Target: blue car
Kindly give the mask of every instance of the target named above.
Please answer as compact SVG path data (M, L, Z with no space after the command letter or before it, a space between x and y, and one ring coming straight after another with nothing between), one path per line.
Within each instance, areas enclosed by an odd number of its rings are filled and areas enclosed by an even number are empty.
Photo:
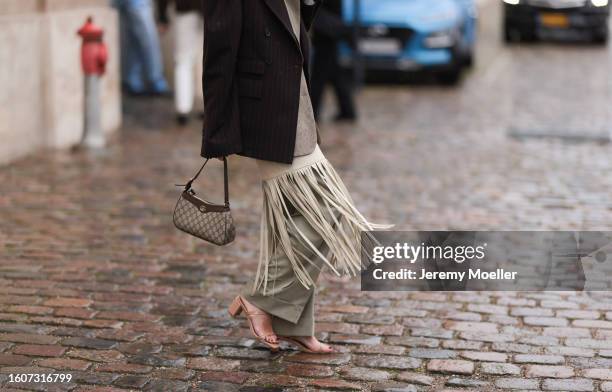
M361 54L360 58L366 70L381 71L417 71L426 70L435 71L443 83L453 84L458 82L463 69L472 65L475 45L477 16L474 0L358 0L360 4L358 45ZM340 59L342 66L351 67L356 58L349 43L341 43ZM343 0L343 18L346 24L353 24L356 7L356 0Z

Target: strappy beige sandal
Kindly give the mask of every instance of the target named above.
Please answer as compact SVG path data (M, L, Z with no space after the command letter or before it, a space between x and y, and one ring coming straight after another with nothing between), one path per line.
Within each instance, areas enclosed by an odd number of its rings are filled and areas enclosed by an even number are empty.
M262 311L249 312L244 304L244 300L241 296L237 296L233 301L229 308L229 314L235 319L240 313L244 312L249 324L251 332L255 337L259 341L267 347L272 351L275 352L279 350L279 343L271 343L265 339L275 334L270 334L263 336L258 334L255 329L252 320L254 317L261 316L268 316L268 314ZM265 322L262 329L266 330L271 331L273 330L271 322L269 318L267 322Z
M339 352L330 346L331 351L323 351L319 350L319 351L314 350L307 346L305 344L298 340L290 337L279 336L279 339L287 342L296 346L303 352L313 354L333 354ZM318 343L320 348L322 347L323 343L319 342Z

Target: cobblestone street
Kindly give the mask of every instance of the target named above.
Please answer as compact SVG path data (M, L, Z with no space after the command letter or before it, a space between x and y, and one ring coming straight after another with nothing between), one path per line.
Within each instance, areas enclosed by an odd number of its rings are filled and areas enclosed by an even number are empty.
M175 129L168 101L127 101L124 129L104 152L42 152L0 169L0 389L46 391L273 391L296 390L415 391L612 391L612 293L417 292L360 292L359 279L339 280L327 274L320 281L317 312L319 336L340 350L339 354L318 356L285 349L274 355L255 344L243 318L235 320L227 315L227 306L255 270L258 256L261 192L254 164L241 157L230 158L230 196L238 230L236 242L223 249L207 245L175 230L170 217L180 189L173 186L184 181L199 167L199 124L187 129ZM368 85L360 94L361 121L355 125L322 124L323 150L344 180L364 215L376 222L394 222L400 230L513 230L612 230L612 147L596 140L610 129L612 49L597 46L545 43L504 47L499 41L499 9L489 4L482 14L478 63L457 89L430 84ZM196 186L211 199L222 200L222 165L215 161ZM10 383L10 374L71 373L70 383ZM561 138L510 137L512 133L545 133ZM587 140L567 142L562 137L579 132Z

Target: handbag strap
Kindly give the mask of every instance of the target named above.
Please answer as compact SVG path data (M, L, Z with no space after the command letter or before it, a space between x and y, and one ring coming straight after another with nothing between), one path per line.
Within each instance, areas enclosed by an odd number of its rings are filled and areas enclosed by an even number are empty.
M229 189L228 168L228 164L227 159L224 155L223 159L224 167L224 201L225 205L229 207ZM210 159L206 159L206 160L198 171L185 185L184 190L188 192L191 188L193 183L200 175L206 165Z
M229 208L229 189L228 168L228 164L227 159L224 155L223 159L224 167L224 202L227 208L228 206Z

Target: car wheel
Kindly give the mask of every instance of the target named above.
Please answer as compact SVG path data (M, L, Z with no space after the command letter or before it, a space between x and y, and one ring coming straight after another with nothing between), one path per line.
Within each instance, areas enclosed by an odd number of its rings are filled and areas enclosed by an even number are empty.
M464 57L463 64L464 66L470 68L474 66L475 60L475 54L473 48L466 53Z
M508 43L519 42L521 38L520 32L518 30L510 21L506 20L504 20L503 31L503 37L505 42Z
M593 42L598 43L596 44L606 45L609 39L609 31L606 27L604 29L594 32L593 37Z
M504 29L504 41L507 43L511 43L516 41L514 40L518 37L519 37L515 32L515 31L507 26Z
M447 86L454 86L458 84L461 78L462 66L455 66L450 69L446 71L442 71L437 74L437 77L440 83Z
M535 31L525 31L523 30L520 34L521 40L525 42L536 42L538 39L538 37Z
M504 42L509 43L517 42L515 43L524 42L533 42L537 41L537 35L535 31L527 30L524 28L518 28L510 24L506 24L504 27Z

